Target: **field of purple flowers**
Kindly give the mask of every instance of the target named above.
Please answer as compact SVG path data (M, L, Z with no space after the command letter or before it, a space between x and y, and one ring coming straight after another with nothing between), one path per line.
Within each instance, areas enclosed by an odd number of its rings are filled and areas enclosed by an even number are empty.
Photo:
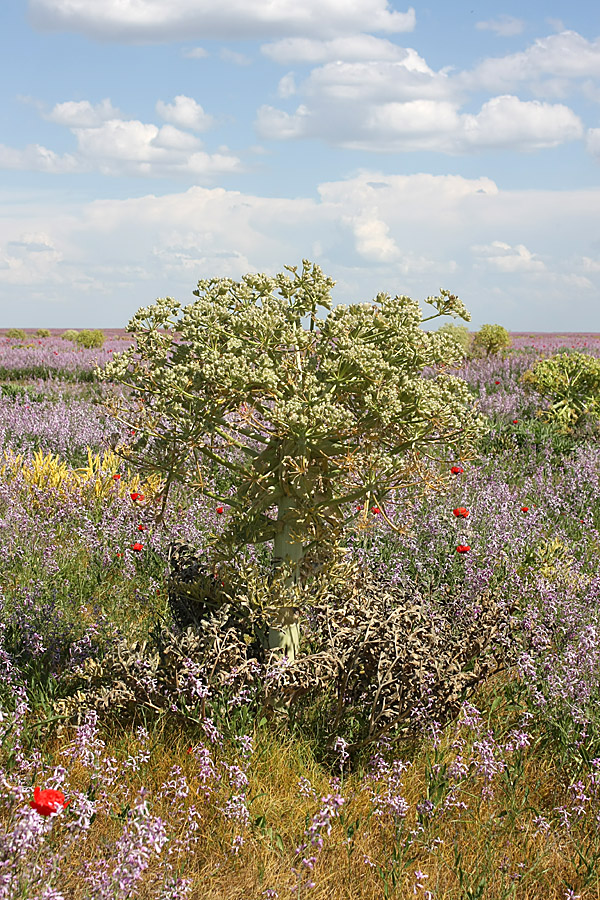
M112 334L101 349L80 349L56 335L18 340L0 337L0 900L243 898L421 898L425 900L598 899L600 889L600 434L594 422L568 435L548 425L537 413L548 404L520 381L537 358L569 347L600 357L600 335L513 335L513 347L504 355L466 361L459 374L468 381L490 423L473 460L447 460L457 470L448 493L396 497L395 519L405 527L401 535L389 529L375 507L347 544L377 582L393 585L423 602L476 620L484 598L493 597L513 610L514 629L500 670L463 701L458 717L444 724L419 709L419 731L387 736L350 758L347 734L340 734L332 752L323 752L324 714L317 701L290 715L265 715L261 686L280 674L258 669L252 686L232 679L217 690L206 671L189 657L175 686L160 685L151 655L144 671L147 703L134 698L128 713L83 709L78 719L61 715L61 701L77 700L82 676L126 642L158 647L171 622L167 596L167 547L174 537L202 547L206 536L224 526L228 509L175 488L159 525L160 486L133 473L110 448L127 442L128 432L108 417L101 403L111 389L96 382L92 371L124 347L122 335Z

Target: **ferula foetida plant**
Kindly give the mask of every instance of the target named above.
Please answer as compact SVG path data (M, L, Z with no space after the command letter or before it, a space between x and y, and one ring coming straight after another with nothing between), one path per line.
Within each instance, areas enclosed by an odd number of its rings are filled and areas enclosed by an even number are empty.
M544 416L567 431L587 417L591 419L600 419L600 359L585 353L575 351L568 353L561 353L538 360L532 368L524 373L521 380L551 402L549 407Z
M127 326L135 342L105 367L103 377L131 388L131 402L115 399L111 412L137 433L129 457L142 469L163 474L166 492L174 479L228 506L227 524L212 546L215 559L232 559L242 546L272 541L274 572L285 572L286 584L297 583L303 560L311 553L324 565L333 557L346 528L374 504L392 525L385 502L399 489L440 482L431 461L452 446L458 455L468 453L479 421L468 385L447 370L463 360L455 342L446 335L422 330L421 323L445 314L470 319L462 302L447 290L427 300L437 311L424 319L417 301L380 292L374 302L332 306L333 281L306 259L301 270L291 266L278 275L248 274L239 282L226 278L201 279L190 306L166 297L137 312ZM299 644L294 606L280 605L273 616L268 631L268 644L294 658ZM220 497L211 478L211 466L225 466L236 494Z
M503 326L496 324L484 324L474 336L472 344L473 351L482 355L488 356L499 353L503 350L508 349L511 344L511 338L509 333Z

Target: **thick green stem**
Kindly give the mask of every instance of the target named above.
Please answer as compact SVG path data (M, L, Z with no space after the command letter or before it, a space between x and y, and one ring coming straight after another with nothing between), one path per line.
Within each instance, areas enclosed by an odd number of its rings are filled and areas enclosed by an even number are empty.
M303 544L292 537L293 520L290 515L295 507L294 497L284 496L279 499L278 510L278 528L274 541L273 564L275 570L284 563L291 563L293 567L292 572L286 581L286 587L292 587L299 579L299 565L304 553ZM269 625L267 637L268 648L272 650L280 650L292 663L299 652L299 627L296 617L296 609L291 605L282 605L278 610L274 619Z

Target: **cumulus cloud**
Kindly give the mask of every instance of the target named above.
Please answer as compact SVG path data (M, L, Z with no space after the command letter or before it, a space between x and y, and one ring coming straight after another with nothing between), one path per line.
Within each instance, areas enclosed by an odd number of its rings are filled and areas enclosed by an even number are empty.
M502 190L490 179L426 174L392 175L366 170L353 177L319 185L318 197L263 197L237 191L195 186L184 192L119 200L108 199L67 207L20 202L11 212L10 220L0 218L0 303L10 300L17 285L23 303L30 304L32 325L44 319L48 303L54 304L54 321L64 314L63 325L123 325L138 307L152 302L155 296L171 295L190 303L197 278L224 275L236 278L249 271L275 272L310 255L337 281L334 302L368 301L381 290L423 298L445 286L460 296L473 314L473 328L490 319L490 297L494 303L494 319L515 330L538 329L551 312L556 329L589 331L596 315L596 293L600 287L600 270L583 260L598 261L591 236L596 232L600 190ZM98 321L99 298L105 321Z
M584 255L581 260L582 265L583 269L589 272L600 272L600 259L593 259Z
M202 59L206 58L210 55L206 49L202 47L198 46L199 47L190 48L182 51L182 55L186 58L195 59Z
M222 48L219 55L221 60L228 63L239 66L247 66L252 64L252 59L248 56L242 53L234 51L229 48Z
M109 119L117 119L122 117L120 111L112 106L111 101L107 98L95 105L86 100L82 101L69 101L56 104L50 112L44 116L48 120L67 127L91 127L96 126Z
M106 175L129 175L147 177L184 176L202 180L210 180L220 174L241 171L241 160L225 147L212 154L205 151L199 138L188 130L205 130L213 125L213 120L194 99L179 94L171 105L159 100L156 106L158 113L169 123L160 127L154 124L114 117L117 112L108 99L94 106L88 101L58 103L45 118L68 127L76 139L77 148L74 152L60 155L41 145L31 145L23 149L0 145L0 168L39 171L55 174L97 171Z
M519 150L534 150L553 146L582 137L583 133L583 126L578 116L567 106L536 101L522 101L512 95L503 95L487 101L476 116L466 115L462 117L460 141L471 147L504 147Z
M9 285L33 285L53 280L57 265L63 260L63 253L57 249L53 240L46 232L26 232L19 235L17 239L6 241L4 247L0 247L0 282Z
M524 21L508 15L503 15L495 19L483 21L478 21L475 26L479 30L489 30L493 31L499 36L506 37L515 36L522 33L525 27Z
M86 170L84 162L72 154L66 154L60 155L45 147L37 144L28 145L23 149L14 148L0 144L0 169L46 172L50 174L61 174L84 171Z
M322 40L296 37L288 38L262 45L261 52L273 61L286 65L296 62L314 64L337 60L347 62L401 59L408 52L391 41L366 34L358 34L326 40Z
M486 265L498 272L510 273L521 272L538 272L545 269L544 263L538 259L522 243L515 246L496 240L487 245L475 245L470 248Z
M521 100L514 96L507 95L493 98L485 103L477 114L459 113L459 103L447 100L429 99L374 101L359 103L354 90L348 94L334 91L333 96L323 93L313 101L313 105L300 104L293 114L270 106L262 106L257 113L256 127L262 138L274 140L309 138L322 139L336 146L380 152L426 150L457 154L491 148L534 150L553 146L582 137L583 126L578 116L564 105ZM364 83L356 88L365 97L369 92Z
M586 146L588 151L600 161L600 128L592 128L588 130L586 138Z
M388 0L304 0L294 3L277 0L266 4L263 0L222 0L217 4L210 0L29 0L30 18L35 27L45 30L75 31L97 40L110 40L120 42L161 42L199 38L234 39L264 38L291 35L319 37L368 31L401 32L414 30L416 19L413 7L404 12L393 10Z
M457 83L466 88L474 90L509 91L524 83L537 90L542 90L545 79L574 79L596 77L600 76L600 37L594 41L589 41L575 31L565 31L537 39L526 50L501 57L485 59L471 70L455 76Z
M290 72L281 78L278 84L277 95L281 98L285 99L293 95L296 91L296 87L294 73Z
M394 241L389 235L389 226L372 212L368 210L352 219L352 226L354 233L356 250L363 258L381 262L390 262L396 259L401 255L399 249Z
M204 111L203 107L192 98L185 95L177 95L172 104L167 104L161 100L157 101L156 108L157 113L166 121L181 128L202 132L210 129L214 124L214 119Z

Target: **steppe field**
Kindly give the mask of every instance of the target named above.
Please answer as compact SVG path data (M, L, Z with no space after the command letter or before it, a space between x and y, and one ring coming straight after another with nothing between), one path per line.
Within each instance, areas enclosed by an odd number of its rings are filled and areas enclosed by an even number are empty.
M600 436L597 387L568 387L578 415L566 424L549 415L554 400L521 378L538 360L577 354L600 360L600 334L517 333L503 352L467 355L453 373L466 381L486 425L467 459L440 452L428 492L400 491L382 508L369 504L357 510L345 542L357 583L337 582L326 605L300 608L301 654L295 663L261 652L252 638L221 605L209 625L182 623L172 599L176 574L168 547L180 540L203 552L209 538L227 529L234 494L227 467L213 466L203 494L174 480L167 497L160 476L135 469L126 456L137 430L110 415L112 398L135 404L126 386L100 380L98 371L131 341L125 330L105 329L103 346L87 347L61 337L64 329L13 337L0 331L0 900L277 900L378 900L386 898L441 900L589 900L600 897ZM266 550L260 545L245 560L260 570Z

